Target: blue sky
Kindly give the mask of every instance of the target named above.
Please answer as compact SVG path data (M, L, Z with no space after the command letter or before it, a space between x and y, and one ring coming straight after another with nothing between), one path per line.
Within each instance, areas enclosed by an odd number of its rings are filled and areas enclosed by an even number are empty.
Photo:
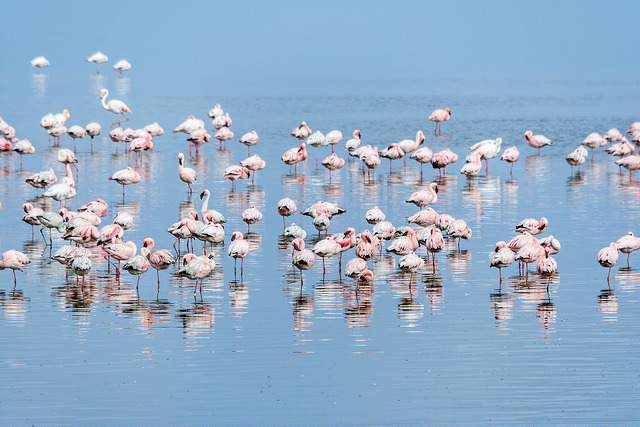
M177 85L181 79L204 82L211 79L231 85L284 86L297 81L297 87L343 84L347 91L350 84L357 82L372 89L393 84L394 79L405 79L416 83L454 79L473 81L500 79L607 79L637 82L640 74L640 30L636 22L640 12L640 1L486 1L315 1L226 1L161 2L107 1L99 3L87 1L49 2L11 0L3 3L3 24L0 28L3 42L3 74L28 70L28 61L38 55L46 55L54 67L76 68L83 73L91 66L82 62L94 51L100 50L110 56L109 69L119 58L126 58L134 65L132 71L149 75L158 69L168 74L175 72Z

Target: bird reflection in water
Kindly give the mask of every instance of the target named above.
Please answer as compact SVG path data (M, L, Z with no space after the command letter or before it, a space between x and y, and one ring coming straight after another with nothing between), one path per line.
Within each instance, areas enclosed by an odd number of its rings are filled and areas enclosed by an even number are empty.
M600 291L600 293L597 298L598 311L603 314L602 321L618 321L617 313L618 315L618 296L614 293L612 289L608 288Z
M370 282L367 283L359 281L352 285L344 285L343 291L345 295L344 311L345 321L348 327L368 327L373 313L373 302L375 298L375 288L374 284Z
M334 183L322 185L323 194L328 198L330 195L332 202L339 204L342 204L344 196L344 185L341 183Z
M48 75L44 73L40 73L40 71L32 74L32 93L37 96L42 97L46 95L47 83Z
M182 324L183 335L186 337L195 337L207 333L208 330L213 330L215 321L215 308L209 303L202 301L199 302L195 301L190 307L177 310L175 316L178 321Z
M424 313L424 304L417 302L413 297L409 297L405 298L402 298L401 302L398 305L398 318L401 320L406 322L404 326L411 328L418 326L415 322L423 317Z
M92 311L92 305L96 302L98 282L87 277L84 283L81 279L77 284L75 279L71 273L68 281L63 285L53 289L53 296L59 299L65 309L75 314L90 314Z
M441 275L437 274L437 272L430 272L426 270L422 277L423 287L429 304L430 314L435 314L443 308L444 296L443 280Z
M148 331L150 336L160 325L165 325L171 322L171 309L173 305L171 302L165 299L158 299L151 301L145 301L136 298L122 303L119 307L119 311L128 318L138 320L141 330Z
M9 323L24 323L29 309L30 297L25 297L22 290L15 289L11 291L0 290L0 312L2 313L2 317Z
M452 251L447 254L445 258L450 269L455 272L464 272L470 269L472 256L471 251L467 250L452 250L451 246L456 246L452 239L446 242L450 242L447 249Z
M293 308L293 331L299 333L294 335L302 338L301 332L307 332L313 323L312 320L314 312L314 298L310 295L300 293L292 302ZM295 344L304 344L305 340L299 338L294 340Z
M584 185L585 181L586 174L583 172L578 171L578 172L574 174L569 176L566 181L566 186L567 190L570 190L574 188L574 187L578 187Z
M229 287L229 295L231 307L230 314L235 317L239 317L247 313L247 309L249 298L249 289L247 285L235 282L232 281Z
M526 157L525 166L526 174L529 181L533 178L547 177L550 173L550 163L551 165L550 157L546 156L531 155ZM535 182L530 182L530 184L535 184Z
M614 275L613 278L618 285L625 291L632 291L636 290L640 288L640 270L627 267L620 267Z
M510 293L503 293L500 288L498 291L490 294L490 308L494 311L495 325L498 330L508 330L508 321L513 318L514 302L513 295Z
M115 89L116 93L120 96L125 96L129 94L130 93L130 89L131 83L130 78L128 77L121 76L120 78L116 79L115 80Z
M551 324L556 322L557 312L556 306L551 300L550 295L547 291L546 295L546 299L540 302L536 307L536 317L539 322L543 324L545 335L552 330L551 328Z

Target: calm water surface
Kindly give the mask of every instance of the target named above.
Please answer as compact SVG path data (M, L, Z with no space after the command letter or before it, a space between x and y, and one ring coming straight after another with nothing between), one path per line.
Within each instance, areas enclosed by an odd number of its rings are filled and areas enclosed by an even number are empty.
M512 83L483 90L439 89L436 96L232 96L153 78L79 74L72 80L52 72L14 77L14 85L3 88L0 115L36 146L37 152L21 161L16 153L0 153L1 251L15 249L27 252L32 260L14 288L11 271L0 272L0 423L4 425L194 425L198 424L233 425L638 425L640 258L634 253L628 268L622 255L608 286L605 271L596 261L597 251L631 230L640 234L640 176L621 173L602 149L573 176L563 157L590 133L616 127L624 132L638 117L638 87L590 82L556 82L531 88ZM142 276L137 294L134 277L125 272L117 279L96 250L93 269L83 287L49 256L64 243L54 231L52 249L20 219L25 201L56 210L58 202L40 198L23 180L33 173L53 167L59 178L65 174L38 123L43 115L66 108L72 113L67 126L97 121L104 127L91 152L88 139L78 141L77 196L67 204L72 210L100 196L110 205L103 226L121 209L135 216L135 224L124 236L140 247L144 237L154 237L157 247L169 248L174 239L164 230L191 210L200 210L199 193L207 187L213 195L209 206L225 214L226 244L215 248L217 267L195 299L192 282L163 271L159 290L154 270ZM377 204L397 227L418 209L403 200L434 180L441 186L436 211L466 219L474 235L457 250L452 242L412 280L396 268L398 257L383 254L370 262L377 279L356 289L354 281L339 275L337 258L327 260L327 273L323 280L320 260L306 274L303 288L290 262L291 247L281 238L282 220L275 209L279 198L294 198L300 211L318 200L333 201L348 210L331 221L330 232L370 228L363 214ZM382 147L425 130L426 144L435 151L449 147L462 158L441 177L428 165L421 176L417 163L383 162L372 179L362 175L358 162L350 161L329 180L328 170L315 168L316 149L294 174L278 158L296 143L288 133L303 120L322 133L339 128L348 140L354 128L361 129L363 143ZM558 272L549 280L531 272L527 280L518 276L516 264L504 270L502 287L487 258L496 241L512 239L518 220L544 216L549 220L548 232L562 241ZM177 174L177 153L189 151L184 134L170 131L192 114L212 125L206 114L217 102L232 116L235 136L222 151L216 141L202 147L199 157L187 156L187 166L195 168L199 176L190 199ZM114 117L99 106L98 91L104 86L133 109L130 125L136 129L156 121L166 130L140 162L110 141L107 130ZM510 177L508 164L491 159L488 175L469 179L458 174L469 146L481 139L503 137L503 148L516 145L522 154ZM238 182L236 192L222 177L224 168L246 158L246 147L236 142L242 133L257 130L261 142L251 149L268 163L255 182ZM225 254L232 231L247 231L240 214L252 204L264 213L264 219L251 227L243 277L234 278L234 262ZM106 179L115 171L133 165L142 176L142 183L127 187L124 201L120 186ZM444 123L442 136L434 137L427 113L446 106L453 108L452 121ZM524 132L529 129L550 137L555 143L538 153L524 143ZM298 213L287 219L305 228L309 247L319 239L310 219ZM72 148L71 138L63 136L61 145ZM336 152L346 158L342 142Z

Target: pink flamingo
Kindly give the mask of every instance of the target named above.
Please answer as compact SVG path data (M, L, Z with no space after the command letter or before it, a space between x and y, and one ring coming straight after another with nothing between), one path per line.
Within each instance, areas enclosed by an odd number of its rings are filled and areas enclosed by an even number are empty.
M420 207L420 209L426 206L436 203L438 198L437 194L438 192L438 185L434 182L430 184L428 189L415 192L406 200L406 203L412 203Z
M68 129L67 134L73 139L74 145L74 151L76 151L76 139L80 139L84 138L85 135L86 137L86 130L82 127L77 125L73 125L75 126L72 126Z
M226 221L223 215L219 212L213 209L208 209L208 204L210 196L210 191L206 188L200 195L201 200L204 198L203 204L201 210L201 215L204 222L209 223L225 223Z
M97 64L97 74L100 74L100 64L108 61L108 57L102 53L98 51L90 56L86 59L86 62L93 62Z
M79 212L89 211L94 213L100 217L106 216L108 207L107 202L99 198L94 201L92 201L78 208Z
M234 133L227 127L226 126L221 128L216 132L215 137L215 138L219 140L220 144L220 149L222 149L222 144L224 140L224 149L226 149L226 141L231 139L234 137Z
M329 202L318 201L300 213L303 215L309 216L313 218L323 214L331 218L336 215L342 214L346 212L346 209L340 208L337 204Z
M393 143L386 148L380 151L379 156L384 158L388 158L390 161L390 173L391 171L392 160L403 158L405 154L401 147L400 147L399 143ZM406 159L405 164L406 166Z
M611 242L609 246L601 249L598 253L597 259L601 266L609 269L607 278L607 282L609 282L611 268L616 265L619 257L618 252L618 247L616 243Z
M359 281L362 276L368 273L371 273L364 259L360 258L355 258L348 261L345 268L345 276L356 279Z
M250 231L250 225L256 223L262 219L263 215L255 206L251 206L251 207L242 212L242 219L248 226L247 233L251 232Z
M443 110L442 109L438 109L431 113L431 114L428 118L428 120L436 122L436 125L434 129L434 135L438 129L440 125L439 133L441 133L441 122L450 120L451 115L451 108L447 108Z
M469 163L465 163L462 168L460 173L468 176L475 176L479 173L482 168L482 160L483 156L484 156L482 152L475 152L468 156L472 159Z
M109 179L117 182L117 183L122 185L123 191L123 201L125 196L125 185L134 184L140 182L141 178L139 174L131 167L126 167L128 168L115 172Z
M530 131L526 131L525 134L526 143L530 146L538 149L538 155L540 155L540 149L545 146L552 145L552 141L542 135L535 135Z
M250 155L250 147L258 144L259 139L258 135L256 131L252 131L250 132L245 134L240 138L239 142L247 146L248 152L249 157Z
M249 244L243 237L243 233L235 231L232 235L231 239L231 243L228 250L228 255L234 258L234 277L236 277L237 259L240 258L241 260L241 279L242 281L243 270L243 266L244 258L248 254L249 250Z
M521 221L515 226L515 231L519 233L523 233L526 231L532 235L536 235L541 233L545 230L548 225L548 221L544 216L539 221L533 218L528 218Z
M522 262L526 264L533 263L537 262L540 258L545 256L545 250L534 237L532 242L527 244L522 247L516 254L515 259ZM526 273L527 278L528 276L528 269L525 265Z
M435 169L441 169L440 173L441 175L444 170L446 174L446 168L449 164L454 163L458 160L458 155L454 153L454 152L447 148L447 149L441 151L433 154L431 161L432 167Z
M407 222L416 224L422 227L426 227L429 226L434 225L437 218L439 214L433 209L427 206L427 208L419 211L413 215L406 218Z
M356 256L366 261L372 259L375 254L376 248L379 243L378 239L369 232L369 230L365 230L360 236L360 240L355 249Z
M615 161L615 164L624 167L629 170L630 176L633 171L640 170L640 155L636 154L637 155L632 155L622 158L619 160Z
M232 190L235 191L236 187L236 179L244 179L250 177L250 171L246 168L239 165L233 165L226 168L224 172L223 178L228 179L232 181Z
M182 182L187 183L188 187L188 194L191 195L192 193L192 189L190 184L196 181L196 171L193 169L184 167L184 154L180 152L178 156L179 164L179 177Z
M40 216L44 214L44 211L40 208L35 207L30 203L26 203L22 205L25 213L26 214L22 217L22 221L32 226L32 240L34 235L34 226L38 226L42 225L38 218Z
M132 111L125 103L119 100L113 99L107 103L106 100L110 92L104 88L100 90L99 96L101 100L102 106L105 110L110 111L117 114L117 123L119 127L121 122L118 115L122 114L125 120L123 121L129 121L129 118L123 113L126 112L132 113ZM116 123L112 123L111 126L112 128Z
M140 255L136 255L126 262L122 268L128 272L132 275L137 275L138 277L136 285L136 290L138 290L140 276L148 271L150 267L150 263L147 257L149 256L149 250L145 247L140 248Z
M305 248L305 244L303 239L297 238L292 241L291 243L294 249L294 254L292 260L292 264L300 270L301 278L301 286L303 286L303 282L302 271L310 269L314 265L315 261L314 253L310 250Z
M92 145L94 137L101 135L102 129L99 123L95 122L92 122L88 124L85 127L86 134L90 136L91 146L91 150L93 153L93 145Z
M394 239L388 248L386 248L386 251L398 255L406 255L411 252L415 251L419 246L415 232L411 227L407 227L404 234Z
M43 189L56 182L57 178L52 168L47 171L42 171L37 174L35 174L26 179L25 182L37 189ZM38 197L38 190L37 195Z
M616 128L612 128L603 135L603 138L609 142L613 142L622 140L623 136Z
M598 133L594 132L587 136L580 144L591 148L591 158L593 161L593 154L594 148L606 146L607 141Z
M295 129L291 132L291 135L301 141L308 138L311 134L312 132L305 121L303 121L300 126Z
M144 127L144 130L148 132L151 136L161 136L165 133L164 132L163 128L156 122L153 123L148 125Z
M290 165L295 165L295 173L297 173L297 163L306 160L308 156L305 143L302 143L299 148L293 148L284 153L281 159L285 164Z
M626 138L622 138L620 143L613 144L609 147L604 150L612 156L617 157L624 157L633 154L635 150L635 148Z
M277 208L278 212L283 218L283 226L286 230L286 224L285 217L290 216L297 211L297 207L295 203L292 199L288 198L282 198L278 203Z
M490 263L490 267L494 267L498 268L499 272L499 278L501 284L502 282L501 273L501 269L507 267L512 264L515 259L514 252L508 247L507 243L503 241L496 242L495 250L490 253L489 257Z
M413 252L411 252L408 254L403 256L398 262L398 268L404 273L410 273L410 281L409 286L411 286L413 274L424 267L424 260Z
M386 216L378 206L375 206L375 207L368 210L365 215L365 220L370 224L376 224L380 222L385 220Z
M399 142L398 144L404 153L405 154L404 159L404 164L406 167L406 154L410 153L416 150L420 145L424 143L425 139L423 132L419 130L416 135L415 140L406 139Z
M518 161L520 153L519 153L518 149L514 146L511 147L506 149L505 149L501 156L500 160L502 160L506 161L511 164L510 173L511 177L512 175L512 171L514 163Z
M433 271L435 271L435 254L443 250L444 248L444 239L441 231L436 228L432 228L430 234L427 238L425 242L425 246L428 252L431 253L433 259L432 263L433 267Z
M345 145L345 149L351 154L352 152L358 148L361 142L361 135L360 131L356 129L354 131L352 135L352 139L348 140Z
M216 104L208 113L208 117L214 119L212 118L218 117L224 115L224 112L220 105L221 104Z
M35 151L35 147L31 144L29 140L23 139L15 143L12 150L16 152L20 155L20 166L22 169L22 161L23 155L28 154L33 154Z
M456 240L456 244L458 251L460 248L460 239L468 240L472 234L472 230L468 226L466 222L462 219L454 219L449 225L447 229L447 236L452 237Z
M639 249L640 249L640 238L636 237L633 232L629 231L627 235L623 236L617 240L616 244L620 252L627 254L627 266L629 266L629 257L631 253Z
M200 281L200 293L202 293L202 283L205 277L211 274L215 265L214 254L212 253L198 257L191 253L184 256L183 261L185 264L176 274L181 276L185 276L196 281L194 291L194 295L196 294L198 287L198 281Z
M573 176L573 167L577 165L579 169L579 166L585 163L586 159L587 158L576 150L574 150L574 151L568 154L565 159L567 163L571 166L571 172Z
M336 241L329 238L321 240L315 244L312 250L314 254L320 256L323 262L323 279L326 272L325 265L325 258L329 258L342 252L342 248L340 244Z
M488 175L488 160L496 157L500 150L502 138L497 138L494 140L484 140L472 145L469 149L476 153L481 154L481 158L485 159L485 174Z
M253 172L252 179L252 184L255 183L255 179L258 170L264 169L267 163L255 153L254 155L247 158L240 162L241 166L246 168Z
M10 250L2 253L2 260L0 260L0 270L4 270L5 268L9 268L13 270L14 280L14 289L17 284L17 280L15 272L17 270L23 271L23 267L30 262L29 258L24 253L14 250Z
M327 156L321 163L325 168L329 169L330 173L330 183L331 181L331 172L339 169L343 167L345 163L345 160L337 156L334 151L330 156Z
M188 134L188 135L192 134L195 130L200 129L204 129L205 126L203 121L194 117L194 116L190 115L187 119L175 128L172 132L174 133L178 132L182 132Z
M343 137L342 133L338 130L333 130L326 134L325 139L327 144L331 146L333 155L335 152L335 145L342 141Z
M137 247L133 241L128 241L124 244L121 239L116 239L116 243L109 244L102 246L103 250L107 253L104 257L107 262L112 265L116 268L116 275L119 275L120 271L120 261L126 261L133 257L137 251ZM109 255L118 261L118 265L116 265L109 259Z
M409 158L415 160L420 163L421 173L422 178L423 171L422 166L426 163L430 163L433 157L433 153L431 149L427 147L424 147L419 149L412 154Z
M60 145L60 139L63 134L67 133L67 128L63 125L57 125L47 130L50 137L51 138L52 137L57 138L57 142L53 145L58 146Z
M113 223L114 224L108 224L98 230L99 232L99 236L95 244L98 246L114 241L114 239L119 239L123 238L124 230L121 225Z

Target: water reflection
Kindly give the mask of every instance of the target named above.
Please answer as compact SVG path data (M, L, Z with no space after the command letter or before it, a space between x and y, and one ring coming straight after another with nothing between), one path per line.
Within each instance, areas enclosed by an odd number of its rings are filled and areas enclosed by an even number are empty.
M10 291L0 290L0 312L3 318L10 324L16 324L21 325L25 322L27 314L29 311L29 306L30 298L25 296L23 290L18 289L14 289Z
M182 326L183 335L185 339L186 348L189 348L195 345L195 341L191 341L191 339L210 336L215 324L215 309L210 303L202 301L199 302L195 301L190 307L177 310L175 317Z
M46 95L47 86L48 74L38 72L32 74L32 93L37 96L42 97Z
M495 325L498 330L508 330L508 321L513 318L514 302L513 295L510 293L503 293L500 289L496 292L490 294L490 308L494 311Z
M122 77L117 78L114 83L115 87L115 92L120 96L124 96L129 94L130 92L130 88L131 82L129 77L122 76Z
M88 76L89 81L88 82L88 87L89 93L93 95L93 94L98 95L101 89L106 87L106 76L99 74L93 74Z
M155 329L163 325L169 324L171 320L171 309L174 305L170 301L158 299L150 301L145 301L137 298L126 301L119 305L119 312L123 314L126 318L132 319L139 323L141 329L147 332L148 335L153 335Z
M618 319L617 315L618 311L618 296L614 293L612 289L608 288L600 291L600 293L597 298L598 307L598 311L603 314L602 321L617 321Z

